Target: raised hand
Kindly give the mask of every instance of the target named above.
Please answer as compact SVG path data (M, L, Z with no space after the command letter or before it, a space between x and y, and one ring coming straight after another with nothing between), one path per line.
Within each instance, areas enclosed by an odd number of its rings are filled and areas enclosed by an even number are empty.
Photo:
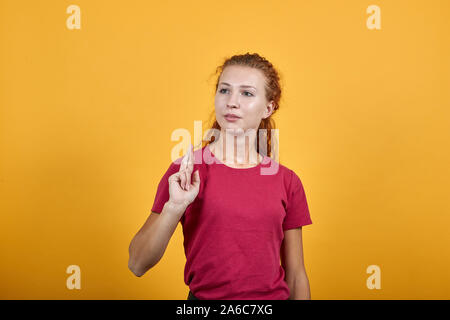
M169 201L174 204L179 205L187 206L194 201L197 196L199 192L200 182L200 177L198 169L194 173L193 170L194 166L193 161L194 157L193 150L193 146L194 145L190 144L189 150L184 156L180 165L179 171L171 175L168 180L169 182L169 192L170 196Z

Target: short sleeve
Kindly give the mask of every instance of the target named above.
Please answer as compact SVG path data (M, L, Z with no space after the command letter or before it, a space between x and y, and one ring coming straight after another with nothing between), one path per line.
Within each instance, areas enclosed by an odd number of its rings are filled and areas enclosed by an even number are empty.
M287 199L286 214L283 224L283 230L286 230L300 227L306 225L312 224L312 220L311 220L308 206L304 189L302 183L300 179L294 171L290 170L291 172L291 180L288 191L287 195Z
M180 165L173 162L172 162L167 170L161 179L158 186L151 211L157 213L161 213L163 208L165 204L169 199L170 196L169 191L169 185L168 178L173 174L179 170Z

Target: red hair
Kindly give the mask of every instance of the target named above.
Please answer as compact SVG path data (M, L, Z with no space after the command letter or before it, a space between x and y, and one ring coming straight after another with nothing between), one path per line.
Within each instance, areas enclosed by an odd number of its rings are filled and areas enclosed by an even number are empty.
M219 80L224 69L228 66L236 65L249 67L261 70L265 78L265 93L267 101L273 101L273 113L265 119L262 119L256 135L256 149L259 154L260 152L260 146L266 145L267 156L271 157L272 149L272 141L271 143L272 134L271 129L275 129L275 122L272 118L272 116L279 108L281 96L281 90L279 73L277 71L271 63L263 57L256 53L253 54L248 53L240 55L235 55L225 60L223 64L216 68L215 74L218 74L215 89L217 91ZM213 111L211 115L213 119L213 123L210 129L222 130L215 117L215 111ZM208 140L203 141L203 147L215 141L215 136L211 136L212 132L209 131ZM262 141L259 141L259 129L266 129L266 132L262 136Z

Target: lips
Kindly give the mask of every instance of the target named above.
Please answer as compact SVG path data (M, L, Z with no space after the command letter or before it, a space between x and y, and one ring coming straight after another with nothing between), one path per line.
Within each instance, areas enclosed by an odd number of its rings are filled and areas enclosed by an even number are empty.
M225 116L226 118L235 119L239 119L240 117L236 115L232 114L226 114Z
M239 120L241 118L235 115L229 114L228 114L223 117L227 120L225 121L231 122L235 122Z

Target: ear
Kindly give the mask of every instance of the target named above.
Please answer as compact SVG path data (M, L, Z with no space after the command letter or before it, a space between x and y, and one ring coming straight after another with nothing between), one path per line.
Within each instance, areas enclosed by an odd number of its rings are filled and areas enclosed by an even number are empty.
M273 101L271 101L267 106L265 111L263 119L266 119L267 118L273 113L274 107Z

